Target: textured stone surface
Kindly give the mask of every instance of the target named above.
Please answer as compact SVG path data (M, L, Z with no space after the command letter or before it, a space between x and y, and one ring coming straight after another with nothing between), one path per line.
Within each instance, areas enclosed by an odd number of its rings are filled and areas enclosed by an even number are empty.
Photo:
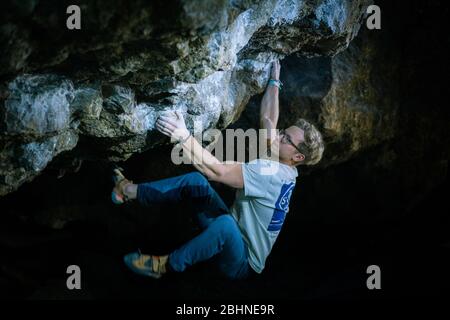
M366 30L363 34L350 45L348 49L334 57L331 61L332 80L330 89L322 101L318 118L323 133L326 138L328 150L325 163L330 164L344 161L361 151L377 145L394 137L398 126L398 113L400 100L398 67L399 57L398 52L390 52Z
M72 130L67 130L48 138L43 138L36 141L21 144L8 142L3 143L0 155L0 161L1 181L3 193L7 193L12 191L23 183L31 180L44 169L51 160L61 152L71 150L76 146L78 139L78 135Z
M22 173L20 180L4 179L0 186L0 194L5 194L17 188L22 182L35 176L61 151L70 149L77 158L119 161L167 141L153 129L156 119L161 110L172 109L179 110L186 115L188 127L192 130L194 122L201 124L204 130L211 128L224 128L238 119L250 98L262 91L267 80L271 60L296 53L305 57L333 55L345 49L358 32L368 1L325 0L321 1L268 0L262 1L169 1L154 3L143 1L93 1L80 5L82 13L82 30L69 32L65 27L67 1L46 1L26 1L21 4L11 1L2 4L0 38L5 45L1 48L0 60L1 122L3 153L9 155L25 143L37 143L27 148L26 156L38 158L25 160L18 156L3 156L9 162L2 167ZM49 148L41 146L41 141L64 139L67 131L71 131L71 141L62 148ZM80 144L75 144L72 135L81 135ZM1 177L11 174L1 170Z
M376 35L364 29L349 46L348 49L332 57L323 57L307 58L291 55L282 61L281 79L284 85L280 95L280 112L279 127L283 128L293 125L298 118L308 119L317 125L324 137L326 144L323 160L317 166L322 167L343 162L353 157L362 151L394 138L398 127L399 94L398 53L383 46ZM259 112L261 96L255 96L250 101L240 120L232 125L237 128L253 128L258 126L258 118L253 116Z
M38 137L51 133L56 133L65 129L70 125L70 112L69 107L70 103L73 99L73 85L70 81L54 75L21 75L9 83L9 95L4 104L4 115L5 131L6 135Z
M361 288L362 261L380 263L395 281L383 289L383 298L434 297L450 288L448 252L450 241L448 162L450 157L449 112L446 91L449 66L449 50L442 44L447 37L448 5L440 0L411 0L407 6L397 1L377 1L382 9L382 31L360 32L340 61L349 60L351 68L338 70L342 64L327 57L304 58L292 54L282 60L282 75L285 85L281 95L281 125L289 124L299 115L306 115L318 123L328 123L326 158L323 164L334 164L306 174L302 167L291 202L289 217L261 279L238 284L216 277L210 265L199 266L163 284L152 281L132 281L120 262L121 255L136 249L155 254L171 252L200 232L184 206L154 206L150 209L134 203L114 207L109 198L111 186L109 166L103 161L84 161L79 172L55 179L61 162L76 160L73 154L112 157L111 147L115 147L119 156L132 145L152 144L160 138L157 134L104 138L81 134L76 148L55 157L38 178L0 199L0 244L2 248L0 294L6 298L71 299L99 298L180 299L273 299L369 299L373 294ZM170 145L163 145L135 155L121 165L129 178L136 182L153 181L194 170L193 166L174 166L170 161ZM377 109L379 114L395 112L396 124L392 132L392 122L383 120L387 131L374 122L364 140L357 137L365 126L336 125L339 115L352 122L352 112L363 113L365 104L372 114ZM98 92L103 106L103 96L95 81L90 81L96 90L86 92L86 116L73 113L73 121L81 120L78 131L92 114L93 126L97 117L95 100ZM67 290L65 268L74 262L83 268L83 290ZM234 126L243 127L253 124L261 96L254 96ZM352 77L350 70L367 70L366 76L356 76L352 91L356 96L347 104L343 101L353 96L341 91ZM233 190L222 185L211 183L228 205L235 199ZM351 53L365 47L377 49L353 61ZM318 116L326 110L337 117L326 121ZM365 100L364 93L372 90L381 97ZM362 149L350 152L353 141L357 141ZM154 93L163 88L162 84L149 87ZM397 105L395 96L399 86L401 92ZM292 252L301 253L301 264ZM24 4L38 1L19 1ZM119 83L125 87L130 83Z

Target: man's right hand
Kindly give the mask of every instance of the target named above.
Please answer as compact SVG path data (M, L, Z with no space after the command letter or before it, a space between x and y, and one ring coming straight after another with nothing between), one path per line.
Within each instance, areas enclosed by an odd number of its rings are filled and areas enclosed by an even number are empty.
M281 67L280 64L279 60L276 60L272 62L271 67L271 74L270 79L279 80L280 72Z
M166 135L170 137L172 142L177 142L186 139L191 133L187 130L183 115L178 111L166 111L161 113L156 122L156 126L157 130Z

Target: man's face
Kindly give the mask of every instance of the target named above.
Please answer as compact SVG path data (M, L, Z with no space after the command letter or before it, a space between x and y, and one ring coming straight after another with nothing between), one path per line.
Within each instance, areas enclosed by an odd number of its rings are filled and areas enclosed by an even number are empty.
M295 164L304 160L304 155L299 152L296 148L300 143L304 141L304 131L296 126L291 126L284 130L280 130L279 134L275 141L272 149L272 153L276 156L276 147L278 147L278 156L280 161L285 162L292 164Z

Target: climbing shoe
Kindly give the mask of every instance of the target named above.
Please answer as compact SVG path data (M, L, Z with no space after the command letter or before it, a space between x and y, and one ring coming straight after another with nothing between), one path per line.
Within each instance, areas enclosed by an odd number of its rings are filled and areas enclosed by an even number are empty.
M168 260L168 256L163 256L147 255L143 254L140 251L136 252L130 253L124 256L124 261L125 265L135 273L144 276L152 277L156 279L160 279L165 272L166 274L166 265Z
M129 201L125 193L125 189L126 185L134 183L133 182L133 181L126 179L122 172L124 170L123 169L119 167L115 167L113 170L113 180L114 184L115 184L111 194L111 198L114 204L122 204L125 202Z

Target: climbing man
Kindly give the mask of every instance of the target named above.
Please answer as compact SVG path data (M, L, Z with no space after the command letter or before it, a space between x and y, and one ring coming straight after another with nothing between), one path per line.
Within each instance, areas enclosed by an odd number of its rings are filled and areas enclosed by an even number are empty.
M286 129L278 132L276 128L279 116L280 64L278 60L271 64L270 78L261 103L260 114L260 127L267 130L267 141L272 151L271 156L244 163L220 161L200 145L187 129L182 114L177 111L159 117L156 124L158 131L170 137L182 146L183 150L198 171L179 176L141 184L134 184L125 178L119 170L114 171L116 183L112 193L113 202L120 204L135 198L142 206L149 206L153 204L186 202L192 204L202 229L200 234L169 254L162 256L144 254L137 252L127 254L124 258L125 264L133 271L141 275L159 278L167 272L181 272L191 265L215 257L215 263L224 275L232 279L244 279L254 272L261 273L264 269L266 260L277 238L287 214L290 198L298 176L297 165L314 165L320 161L324 148L321 134L313 125L302 119ZM208 181L215 181L237 189L234 203L229 209Z

